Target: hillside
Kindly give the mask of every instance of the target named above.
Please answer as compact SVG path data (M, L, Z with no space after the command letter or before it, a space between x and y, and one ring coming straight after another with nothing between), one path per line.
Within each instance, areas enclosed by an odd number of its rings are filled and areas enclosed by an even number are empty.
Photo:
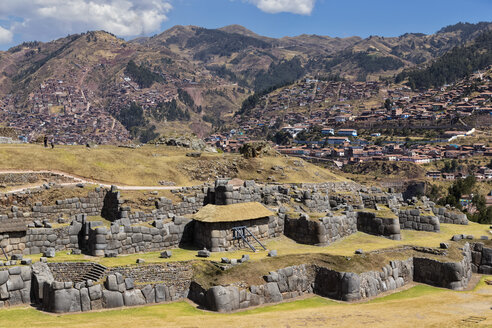
M433 87L437 87L454 82L469 75L478 70L483 70L492 64L492 29L479 35L472 43L454 48L450 51L431 63L424 69L415 69L402 72L397 76L396 81L398 83L405 79L408 79L408 85L415 89L424 89Z
M327 170L301 160L282 156L245 159L241 155L226 154L204 154L199 158L186 157L186 149L176 147L154 146L146 146L135 149L110 146L102 146L92 149L88 149L83 146L61 146L54 149L46 149L39 145L0 145L0 170L52 170L64 172L103 183L114 183L124 185L137 185L158 186L160 181L171 182L177 185L194 185L206 182L212 182L218 177L240 178L245 180L252 179L262 182L273 181L287 183L303 183L326 181L349 181L344 178L336 175Z
M18 130L18 135L27 135L31 141L48 134L63 143L126 143L132 140L146 142L161 134L184 131L204 136L221 127L252 93L291 83L306 76L317 76L321 78L334 75L351 80L370 81L392 76L406 69L434 60L458 45L468 43L490 27L489 23L474 24L460 24L444 28L432 35L413 33L391 38L374 36L364 39L359 37L337 38L314 35L304 35L276 39L261 36L238 25L230 25L217 30L191 26L176 26L156 36L136 39L128 42L102 31L72 35L50 42L27 42L0 53L0 119Z

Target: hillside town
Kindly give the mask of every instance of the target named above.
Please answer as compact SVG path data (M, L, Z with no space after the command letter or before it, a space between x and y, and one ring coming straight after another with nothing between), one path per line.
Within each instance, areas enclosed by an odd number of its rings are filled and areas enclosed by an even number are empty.
M379 82L356 83L315 81L308 79L293 86L287 87L276 93L263 96L251 116L241 117L238 122L238 128L226 133L210 135L206 140L210 145L218 147L227 152L237 152L242 144L257 139L266 128L286 133L292 139L287 145L274 145L279 152L287 155L308 157L335 162L340 165L376 160L385 161L403 161L422 164L442 159L461 159L473 156L492 156L492 148L480 143L461 145L453 144L459 137L466 144L466 137L473 137L477 130L466 125L462 120L473 115L479 117L483 128L492 125L492 79L482 73L477 73L470 78L437 90L433 89L418 93L406 87L390 88ZM427 131L429 138L411 134L387 136L383 135L385 129L394 127L396 131L406 126L405 132L414 130ZM309 140L302 139L306 132L317 130L317 135ZM364 106L369 100L380 105ZM353 100L361 100L361 104L354 104ZM362 129L365 135L359 135Z

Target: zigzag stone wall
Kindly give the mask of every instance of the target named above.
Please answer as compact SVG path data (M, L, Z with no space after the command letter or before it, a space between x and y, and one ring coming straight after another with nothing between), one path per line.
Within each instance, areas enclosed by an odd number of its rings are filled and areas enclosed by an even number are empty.
M278 214L280 218L285 218L285 235L290 238L300 243L323 246L328 245L342 238L357 232L357 220L355 212L346 212L346 215L338 215L328 216L317 219L307 219L304 215L300 218L293 218L288 215L282 213Z

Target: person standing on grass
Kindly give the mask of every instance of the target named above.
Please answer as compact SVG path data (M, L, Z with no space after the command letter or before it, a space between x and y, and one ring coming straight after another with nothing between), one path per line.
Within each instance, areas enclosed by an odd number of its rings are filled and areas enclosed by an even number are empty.
M44 139L44 147L47 148L48 146L48 138L45 134Z
M50 143L52 149L54 149L54 139L53 137Z

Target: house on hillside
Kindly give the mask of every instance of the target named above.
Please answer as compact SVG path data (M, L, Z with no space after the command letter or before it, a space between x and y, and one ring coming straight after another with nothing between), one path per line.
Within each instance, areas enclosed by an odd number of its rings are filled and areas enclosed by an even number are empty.
M344 136L352 136L356 137L357 135L357 130L353 129L341 129L337 131L337 135Z

